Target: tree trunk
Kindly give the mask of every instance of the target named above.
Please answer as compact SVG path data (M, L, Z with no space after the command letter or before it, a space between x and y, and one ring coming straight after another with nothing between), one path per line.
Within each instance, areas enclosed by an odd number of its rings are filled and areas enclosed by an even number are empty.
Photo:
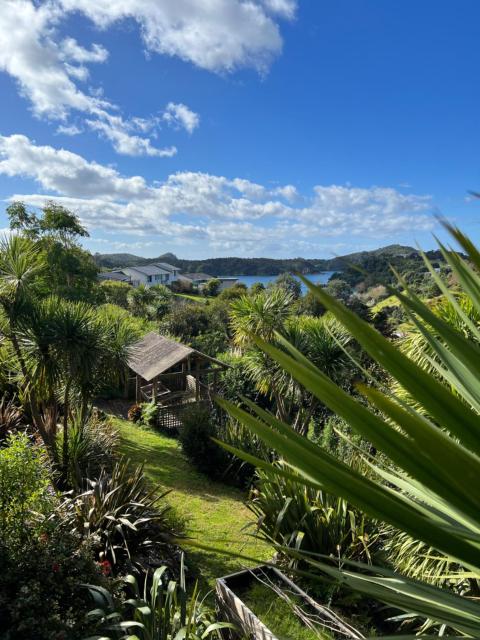
M62 467L61 482L64 487L66 487L68 483L69 455L68 428L69 406L69 400L70 380L66 384L64 396L63 419L63 449L62 454L63 462Z
M43 421L34 389L29 378L27 367L17 337L13 331L12 331L9 337L20 365L21 370L24 380L24 388L29 387L29 389L26 393L29 407L34 425L39 432L45 445L50 452L51 456L55 461L55 444L50 438Z

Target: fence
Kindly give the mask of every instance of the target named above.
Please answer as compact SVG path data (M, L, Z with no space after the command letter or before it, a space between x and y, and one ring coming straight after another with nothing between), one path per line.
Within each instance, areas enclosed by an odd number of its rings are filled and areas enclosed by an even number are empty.
M201 408L209 408L210 404L207 400L202 400L195 402L187 402L180 404L174 404L166 406L159 406L157 416L157 427L169 431L174 431L179 429L182 427L184 414L192 409Z

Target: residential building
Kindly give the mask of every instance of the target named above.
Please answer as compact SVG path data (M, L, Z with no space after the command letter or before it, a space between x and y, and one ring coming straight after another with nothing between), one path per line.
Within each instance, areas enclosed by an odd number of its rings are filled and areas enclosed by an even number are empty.
M135 287L142 285L148 287L160 284L169 285L176 281L179 275L179 269L166 263L152 264L130 267L100 273L98 277L102 280L112 280L126 282Z

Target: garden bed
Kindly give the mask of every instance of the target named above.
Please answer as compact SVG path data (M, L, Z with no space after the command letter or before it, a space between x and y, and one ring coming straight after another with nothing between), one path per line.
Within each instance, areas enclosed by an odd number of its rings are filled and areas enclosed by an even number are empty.
M332 610L317 603L278 569L264 565L252 569L240 571L218 579L216 585L216 599L221 618L233 623L239 631L229 633L231 639L266 640L332 640L338 638L357 640L364 638L362 634L343 620Z

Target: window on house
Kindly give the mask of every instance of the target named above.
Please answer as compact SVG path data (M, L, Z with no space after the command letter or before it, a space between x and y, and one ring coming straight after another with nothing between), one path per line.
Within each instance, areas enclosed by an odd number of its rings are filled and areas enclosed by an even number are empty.
M152 276L147 276L147 282L152 282Z

